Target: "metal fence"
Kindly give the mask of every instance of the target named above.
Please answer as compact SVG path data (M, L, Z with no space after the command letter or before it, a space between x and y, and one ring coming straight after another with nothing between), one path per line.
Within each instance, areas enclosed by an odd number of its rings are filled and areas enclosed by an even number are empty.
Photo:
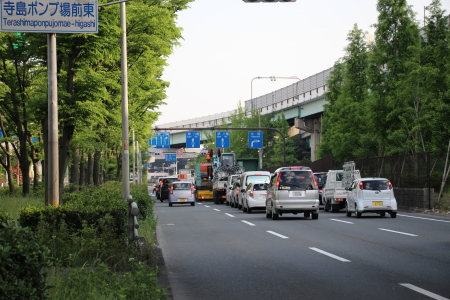
M355 168L359 170L362 177L379 177L388 178L394 186L398 187L421 188L428 188L432 186L430 182L431 166L431 152L418 153L379 157L359 159L354 159L355 164ZM335 161L331 155L312 162L306 162L289 165L292 166L306 166L311 168L315 172L326 172L329 170L342 170L343 166L346 161ZM273 172L278 168L283 166L266 168L267 171ZM436 162L440 160L436 154L434 158ZM438 169L433 170L438 172Z

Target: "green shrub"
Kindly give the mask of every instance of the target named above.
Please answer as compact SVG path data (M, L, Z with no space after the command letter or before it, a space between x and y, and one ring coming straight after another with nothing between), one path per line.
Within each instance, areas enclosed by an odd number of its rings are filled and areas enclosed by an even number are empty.
M47 284L47 270L52 264L49 257L50 253L48 248L40 244L38 240L30 229L21 227L19 223L15 221L7 221L0 224L0 276L2 280L0 280L0 299L43 299L48 298L46 292L49 287Z

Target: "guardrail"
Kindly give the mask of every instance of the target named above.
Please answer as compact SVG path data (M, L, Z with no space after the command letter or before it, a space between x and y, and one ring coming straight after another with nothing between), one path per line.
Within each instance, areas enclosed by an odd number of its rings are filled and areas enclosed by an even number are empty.
M127 202L129 203L129 231L128 229L129 236L129 240L131 241L135 241L139 240L139 236L138 231L139 226L138 222L137 217L140 213L137 203L132 200L132 196L130 194L127 198Z

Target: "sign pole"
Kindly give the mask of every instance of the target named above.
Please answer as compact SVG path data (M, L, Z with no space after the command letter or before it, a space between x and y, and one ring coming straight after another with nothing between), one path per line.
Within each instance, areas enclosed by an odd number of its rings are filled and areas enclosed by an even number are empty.
M47 182L48 194L47 205L57 206L60 204L59 189L59 166L58 143L58 108L57 85L57 68L56 63L57 59L56 52L56 33L47 33L48 79L48 169L48 177Z

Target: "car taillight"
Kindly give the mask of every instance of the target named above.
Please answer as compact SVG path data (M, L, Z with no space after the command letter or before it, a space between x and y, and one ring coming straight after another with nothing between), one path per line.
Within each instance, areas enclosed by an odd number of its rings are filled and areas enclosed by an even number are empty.
M393 188L393 187L390 181L388 181L388 186L391 191Z
M191 194L194 194L195 190L193 185L191 183Z
M277 177L276 186L277 190L278 189L280 185L281 173L279 173Z
M312 177L314 181L314 185L317 187L318 187L318 183L316 177L315 177L313 172L311 172Z
M251 196L253 196L254 195L254 191L250 191L249 194Z
M363 182L360 182L359 185L360 190L363 190L364 189Z
M173 194L173 190L174 190L173 184L170 188L170 194Z

